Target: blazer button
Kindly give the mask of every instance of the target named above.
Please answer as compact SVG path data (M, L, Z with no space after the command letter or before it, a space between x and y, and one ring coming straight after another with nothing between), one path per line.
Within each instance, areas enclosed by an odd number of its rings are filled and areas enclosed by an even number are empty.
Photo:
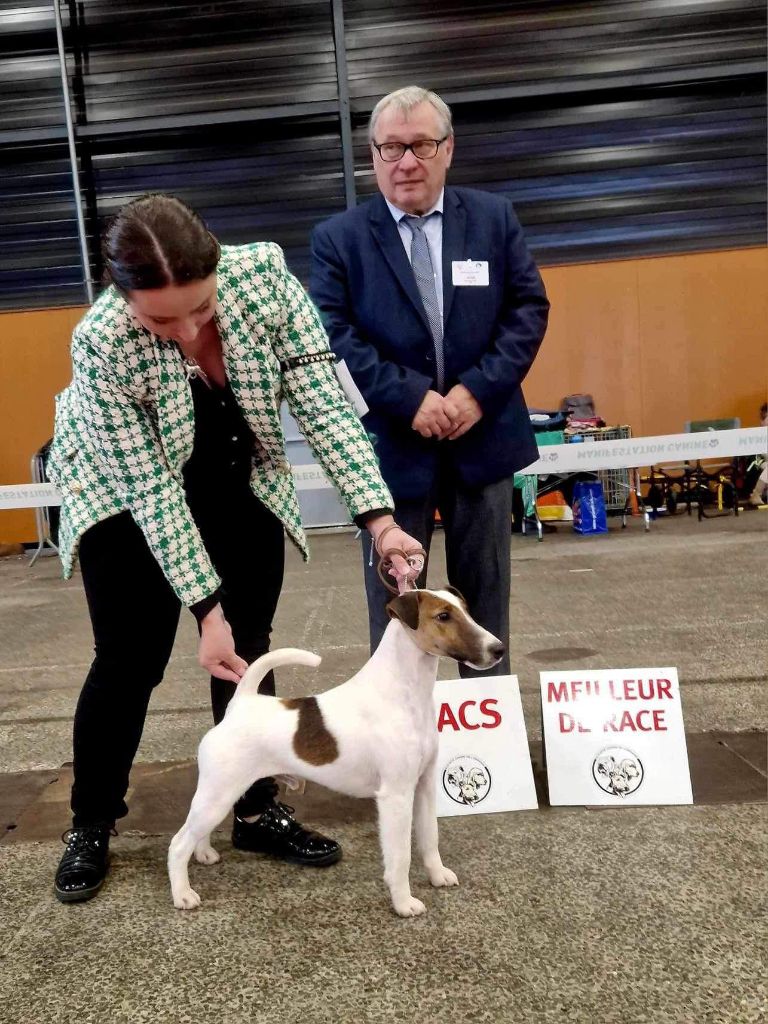
M280 472L287 473L291 473L291 465L287 460L281 459L276 461L276 467Z
M79 495L83 489L82 485L78 482L73 482L69 488L70 492L75 495Z

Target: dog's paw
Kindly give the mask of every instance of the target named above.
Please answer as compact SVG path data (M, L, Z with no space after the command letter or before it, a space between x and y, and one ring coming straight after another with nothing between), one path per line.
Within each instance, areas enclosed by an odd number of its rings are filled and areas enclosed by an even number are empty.
M208 845L206 846L195 849L194 854L196 861L201 864L208 865L212 865L219 862L221 858L219 854L212 846Z
M410 896L393 905L397 914L402 917L413 917L421 915L426 912L426 907L421 901L414 897Z
M457 876L452 870L444 866L437 869L433 869L429 871L429 878L432 885L436 887L446 887L457 886L459 883Z
M201 900L200 896L193 889L189 888L172 897L174 905L177 909L184 910L189 910L199 907Z

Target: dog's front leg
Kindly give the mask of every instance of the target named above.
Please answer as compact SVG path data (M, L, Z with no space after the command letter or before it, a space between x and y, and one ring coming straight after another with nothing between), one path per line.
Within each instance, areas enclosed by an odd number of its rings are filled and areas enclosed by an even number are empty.
M384 865L384 878L389 888L394 909L399 916L408 917L424 914L426 908L422 902L411 895L409 881L409 874L411 855L411 831L413 812L413 793L410 789L405 792L382 788L377 794L379 829Z
M438 829L436 813L435 788L434 774L436 761L432 760L426 767L418 781L415 793L414 808L415 830L417 845L432 885L437 887L458 885L458 879L454 872L443 865L438 846Z

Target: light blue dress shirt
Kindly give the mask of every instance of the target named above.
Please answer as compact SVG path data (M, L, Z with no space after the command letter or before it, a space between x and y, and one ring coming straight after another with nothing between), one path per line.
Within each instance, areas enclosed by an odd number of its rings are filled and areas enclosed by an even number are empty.
M441 190L439 197L431 209L424 214L425 219L424 230L427 239L435 280L436 291L441 315L443 314L443 282L442 259L442 238L443 232L442 223L444 190ZM395 221L408 258L411 263L412 232L402 218L409 214L396 207L385 198L386 205Z

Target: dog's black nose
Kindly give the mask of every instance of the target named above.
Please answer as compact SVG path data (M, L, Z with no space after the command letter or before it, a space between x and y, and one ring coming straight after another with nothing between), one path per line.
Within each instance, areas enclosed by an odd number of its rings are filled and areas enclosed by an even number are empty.
M505 652L505 645L498 641L490 646L490 653L496 658L501 659Z

